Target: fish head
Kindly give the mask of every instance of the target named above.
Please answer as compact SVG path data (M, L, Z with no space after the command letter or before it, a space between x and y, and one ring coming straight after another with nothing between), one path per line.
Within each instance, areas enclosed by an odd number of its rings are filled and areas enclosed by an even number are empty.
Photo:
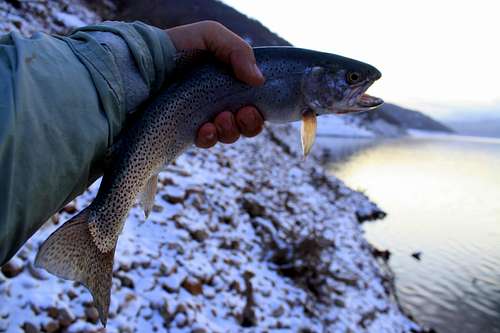
M375 109L383 104L382 99L365 94L366 90L377 80L381 77L381 73L374 67L368 64L355 60L331 54L325 54L320 60L310 66L306 70L302 80L302 92L307 108L313 111L318 115L325 114L340 114L364 111Z

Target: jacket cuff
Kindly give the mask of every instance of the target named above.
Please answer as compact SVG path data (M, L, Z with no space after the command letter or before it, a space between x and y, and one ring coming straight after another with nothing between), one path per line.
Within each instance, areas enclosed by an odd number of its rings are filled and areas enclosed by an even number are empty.
M74 52L89 70L102 102L103 108L108 118L110 134L108 143L110 146L123 126L127 113L125 99L125 93L118 67L114 60L113 54L90 33L96 31L113 33L121 37L126 43L134 60L138 70L149 89L149 95L156 94L174 68L175 63L174 58L176 50L168 35L165 31L140 22L127 23L123 22L108 21L100 24L87 26L74 30L70 36L60 38L68 43Z

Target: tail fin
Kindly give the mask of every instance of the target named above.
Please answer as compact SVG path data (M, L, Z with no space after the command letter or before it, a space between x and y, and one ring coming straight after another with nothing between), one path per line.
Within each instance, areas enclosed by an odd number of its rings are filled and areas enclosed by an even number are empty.
M43 268L49 272L61 278L79 282L86 286L92 295L96 306L98 310L102 324L106 326L110 301L110 292L112 281L112 273L115 248L106 253L102 253L94 243L88 228L88 222L90 210L86 208L77 215L66 222L47 239L42 245L39 250L35 262L35 266Z

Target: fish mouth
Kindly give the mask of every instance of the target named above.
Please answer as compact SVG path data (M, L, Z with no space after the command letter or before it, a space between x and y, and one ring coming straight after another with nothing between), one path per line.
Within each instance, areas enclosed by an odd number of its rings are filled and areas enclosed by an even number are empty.
M366 90L371 86L373 82L368 82L368 83L358 88L353 90L348 99L348 102L346 107L340 109L338 113L341 114L359 112L373 110L381 106L384 102L382 99L365 93Z
M358 110L371 110L379 107L385 102L380 98L363 93L357 99L355 106Z

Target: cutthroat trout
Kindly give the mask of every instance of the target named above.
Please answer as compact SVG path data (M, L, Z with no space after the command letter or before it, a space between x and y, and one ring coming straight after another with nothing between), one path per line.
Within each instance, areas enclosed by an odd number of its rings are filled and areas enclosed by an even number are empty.
M62 278L73 280L84 284L91 292L102 323L106 324L109 309L113 262L116 244L128 213L138 195L147 217L153 205L158 173L164 165L171 162L194 142L198 128L204 123L211 120L222 110L236 110L245 105L255 105L267 121L280 123L302 120L301 134L303 151L306 156L315 138L317 114L337 114L369 110L383 104L382 99L363 94L381 75L377 69L368 64L336 55L289 47L254 48L257 63L266 78L266 82L261 86L253 87L238 81L227 66L217 61L209 54L202 52L183 53L176 58L177 78L167 85L144 109L136 121L122 132L118 141L111 147L110 156L97 196L91 204L77 215L66 222L47 239L40 248L35 261L36 265Z

